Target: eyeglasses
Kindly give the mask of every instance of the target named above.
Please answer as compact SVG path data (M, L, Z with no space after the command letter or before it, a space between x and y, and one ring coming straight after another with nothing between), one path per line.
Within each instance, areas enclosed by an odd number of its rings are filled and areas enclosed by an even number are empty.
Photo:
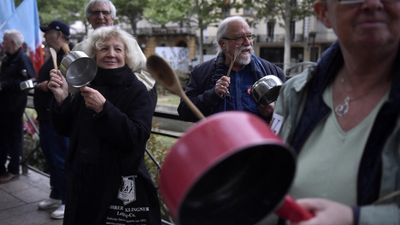
M229 40L233 41L239 44L239 43L243 43L245 40L252 41L256 38L256 35L252 34L247 34L247 35L235 37L234 38L226 37L222 37L222 39Z
M338 0L340 4L344 5L359 4L363 3L367 0ZM383 3L390 3L399 2L400 0L379 0Z
M94 11L90 11L90 15L99 16L101 15L99 14L101 14L105 16L109 16L111 15L111 11L101 10L98 10Z

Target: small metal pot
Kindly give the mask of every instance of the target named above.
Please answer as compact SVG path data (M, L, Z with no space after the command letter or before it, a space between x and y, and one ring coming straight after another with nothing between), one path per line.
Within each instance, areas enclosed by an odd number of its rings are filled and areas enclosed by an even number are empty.
M267 105L273 102L277 99L282 82L279 78L274 75L268 75L263 77L254 83L252 87L252 95L254 99L258 105Z
M86 53L81 51L71 51L63 58L59 67L62 74L65 76L68 83L70 85L73 87L78 88L88 85L92 81L96 75L97 71L97 67L95 62L92 58L88 57Z
M34 79L30 79L22 82L20 82L19 87L20 85L20 90L29 90L35 88L36 84L36 81Z

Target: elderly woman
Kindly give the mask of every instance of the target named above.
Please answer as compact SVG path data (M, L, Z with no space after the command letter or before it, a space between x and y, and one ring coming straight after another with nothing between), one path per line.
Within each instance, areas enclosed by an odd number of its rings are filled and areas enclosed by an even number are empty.
M56 128L63 134L70 137L70 152L66 162L67 186L67 194L64 224L68 225L91 224L161 224L158 199L156 191L145 167L143 160L146 142L150 134L153 109L150 97L145 87L132 73L144 67L146 58L133 37L119 28L110 26L96 29L89 38L85 50L89 56L94 58L98 67L97 75L90 85L79 89L80 93L72 97L68 92L68 84L58 69L50 72L51 79L48 85L56 100L53 109L53 117Z
M400 186L400 94L400 0L320 0L315 3L315 11L320 21L326 26L333 29L339 40L325 52L315 68L292 78L284 84L277 102L272 122L272 128L282 136L298 153L298 165L291 194L300 199L299 203L313 213L316 217L298 224L304 225L327 224L353 225L362 224L400 224L399 194Z

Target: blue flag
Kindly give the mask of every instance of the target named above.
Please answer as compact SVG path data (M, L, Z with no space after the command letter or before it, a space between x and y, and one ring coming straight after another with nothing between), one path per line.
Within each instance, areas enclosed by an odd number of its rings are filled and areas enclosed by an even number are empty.
M14 0L1 0L0 3L0 28L4 22L15 12L15 7Z
M0 39L2 39L4 31L11 29L15 29L19 31L23 34L25 42L31 51L35 51L37 47L41 46L40 25L37 4L36 0L24 0L16 9L14 13L9 17L7 19L0 27Z

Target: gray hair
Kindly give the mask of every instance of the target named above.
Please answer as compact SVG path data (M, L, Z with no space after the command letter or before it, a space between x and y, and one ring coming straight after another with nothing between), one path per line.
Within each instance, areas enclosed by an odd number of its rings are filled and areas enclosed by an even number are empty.
M83 47L83 51L87 53L89 57L94 58L99 45L103 44L107 40L112 37L116 37L120 39L124 45L126 54L125 59L127 66L133 71L139 71L145 67L146 63L146 58L135 38L127 32L116 26L107 26L105 27L101 27L95 30L88 38Z
M11 30L6 30L4 33L4 37L6 36L8 37L13 41L17 48L18 48L22 46L24 42L24 38L21 32L15 29L9 29Z
M225 36L228 29L230 23L235 22L240 22L246 24L248 24L246 20L243 17L239 16L232 16L226 18L219 24L216 35L217 46L218 48L218 52L221 52L222 50L220 47L219 43L223 38Z
M85 13L87 18L88 17L91 15L91 8L94 4L99 3L104 3L108 4L108 5L110 9L112 18L115 19L116 17L116 8L112 2L113 1L107 0L90 0L87 4L85 8Z
M228 28L230 23L233 22L240 22L246 24L248 24L246 20L243 17L239 16L232 16L224 19L219 25L217 31L216 36L218 43L226 34L226 32Z

